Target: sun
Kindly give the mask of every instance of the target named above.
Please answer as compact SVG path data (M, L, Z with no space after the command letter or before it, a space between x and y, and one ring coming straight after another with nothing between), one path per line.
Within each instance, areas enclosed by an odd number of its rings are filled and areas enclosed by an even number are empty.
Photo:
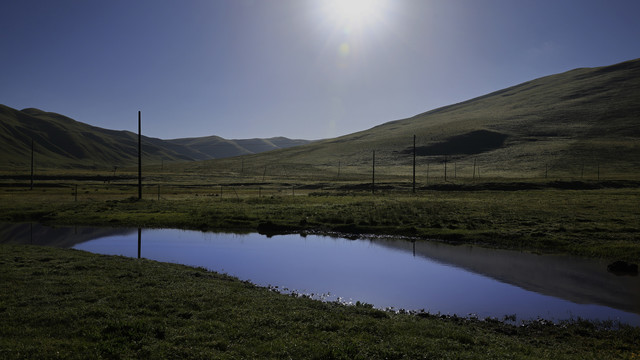
M325 0L325 12L328 18L333 22L344 28L361 28L369 26L378 21L383 16L386 6L387 0Z

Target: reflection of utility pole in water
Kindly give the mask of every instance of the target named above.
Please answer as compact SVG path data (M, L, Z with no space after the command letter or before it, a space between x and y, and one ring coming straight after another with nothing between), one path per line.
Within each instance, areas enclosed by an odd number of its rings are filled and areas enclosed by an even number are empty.
M140 259L141 257L141 228L138 228L138 251L137 258Z

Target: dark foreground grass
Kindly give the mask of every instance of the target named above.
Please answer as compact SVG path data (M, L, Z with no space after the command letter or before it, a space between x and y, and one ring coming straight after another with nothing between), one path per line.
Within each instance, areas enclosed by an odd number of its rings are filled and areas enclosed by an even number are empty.
M236 197L188 196L172 200L88 200L75 202L67 197L60 201L51 190L37 194L28 191L0 193L0 221L37 221L49 224L149 227L168 227L205 230L280 232L337 232L345 234L377 234L409 236L420 239L436 239L454 242L479 244L493 247L551 253L564 253L582 256L637 262L640 257L640 189L635 188L578 190L542 189L510 191L494 190L472 191L423 191L414 196L410 193L392 192L371 195L365 192L343 194L316 192L303 195L258 196L254 194Z
M199 268L119 257L97 255L79 251L31 246L0 245L0 273L2 288L0 295L0 358L12 359L27 358L174 358L178 359L203 358L230 359L236 358L313 359L398 359L445 358L468 359L527 358L605 359L610 358L635 359L640 353L640 328L624 327L608 331L586 321L554 326L537 321L526 326L511 326L499 322L388 313L362 306L347 306L281 294Z

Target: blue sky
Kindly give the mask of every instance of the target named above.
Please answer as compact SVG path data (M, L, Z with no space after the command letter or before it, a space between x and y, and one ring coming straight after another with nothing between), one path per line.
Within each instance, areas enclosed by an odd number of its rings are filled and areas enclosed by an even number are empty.
M137 110L143 111L143 134L164 139L216 135L228 138L287 136L293 138L318 139L347 134L481 95L542 76L577 68L608 65L640 57L640 0L377 0L359 5L358 18L346 17L339 6L327 0L5 0L2 5L3 19L0 23L0 103L16 108L34 107L63 114L98 127L137 131Z

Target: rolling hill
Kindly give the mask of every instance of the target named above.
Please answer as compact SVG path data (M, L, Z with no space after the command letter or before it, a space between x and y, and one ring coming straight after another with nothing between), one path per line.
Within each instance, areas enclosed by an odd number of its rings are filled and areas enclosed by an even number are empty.
M444 162L453 163L455 174L470 177L480 173L484 176L515 177L577 177L638 178L640 172L640 58L609 66L577 69L536 79L459 103L439 108L405 119L388 122L366 130L336 138L312 142L282 138L237 140L228 140L215 136L167 140L144 137L143 148L146 164L172 163L166 170L194 173L202 171L223 176L237 176L241 171L244 176L311 176L319 178L335 178L337 174L357 174L358 178L371 170L372 152L376 150L376 174L405 177L411 172L414 134L419 177L430 171L433 177L442 175ZM81 123L64 116L35 109L15 110L0 104L0 169L23 168L29 164L31 139L35 141L38 165L62 168L98 168L135 165L137 160L137 135L131 132L102 129ZM229 157L243 154L241 166L239 159Z
M268 166L275 172L293 174L296 170L336 175L339 170L345 175L350 169L363 173L371 168L372 150L376 150L376 174L392 173L404 176L411 171L414 134L416 138L417 164L422 175L428 163L433 173L441 170L445 159L450 163L455 162L456 172L471 177L475 168L474 163L482 167L482 174L489 176L532 177L546 175L580 177L586 173L591 176L627 177L640 172L640 58L614 65L594 68L581 68L536 79L463 102L439 108L405 119L388 122L367 130L298 147L243 157L245 169L253 168L256 174L262 174ZM187 166L196 170L213 166L217 169L237 167L237 160L223 159L212 162L194 163Z
M77 168L110 168L114 166L134 166L137 162L137 133L104 129L79 122L65 116L32 108L17 110L0 104L0 169L10 170L21 169L30 164L32 139L34 144L35 161L40 167L66 169ZM143 136L143 155L146 163L174 162L200 160L250 154L309 143L305 140L293 140L285 138L229 140L214 136L185 139L165 140Z

